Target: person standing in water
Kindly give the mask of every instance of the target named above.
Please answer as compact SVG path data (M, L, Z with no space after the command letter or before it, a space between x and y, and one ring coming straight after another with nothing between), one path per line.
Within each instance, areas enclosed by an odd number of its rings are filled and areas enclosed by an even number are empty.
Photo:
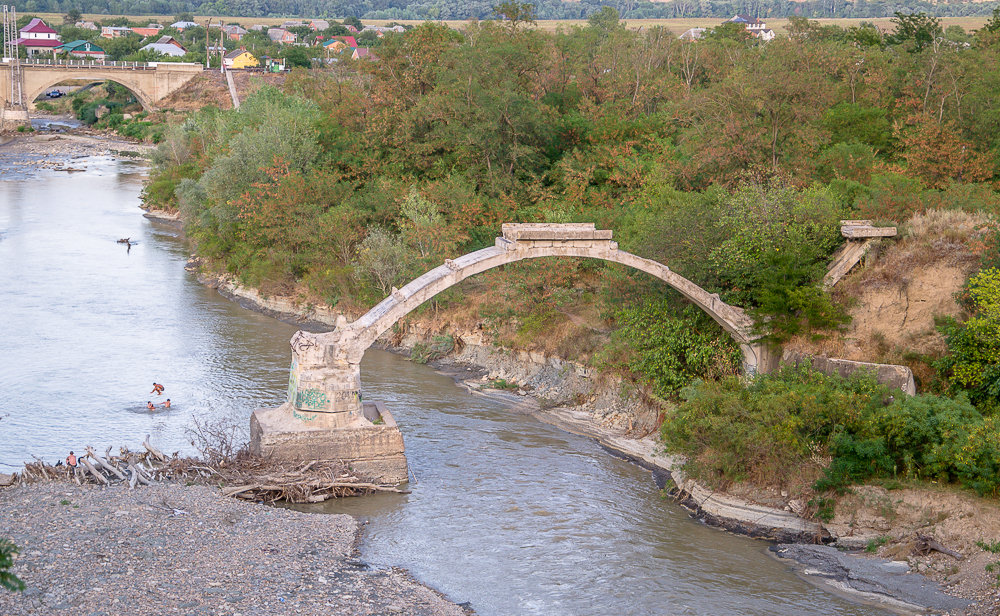
M151 411L155 410L155 406L154 405L151 401L147 401L147 409Z
M171 401L169 398L161 405L165 408L170 408L171 406Z
M153 390L149 393L155 393L156 395L160 395L162 394L164 390L164 386L155 382L153 384Z

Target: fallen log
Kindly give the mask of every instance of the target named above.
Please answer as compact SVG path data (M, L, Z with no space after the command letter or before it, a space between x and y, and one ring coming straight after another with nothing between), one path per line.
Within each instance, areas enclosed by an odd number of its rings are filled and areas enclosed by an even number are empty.
M95 453L92 448L88 446L86 449L87 455L91 458L95 460L100 467L107 470L118 477L121 481L126 481L127 479L124 474L106 460Z
M168 458L161 452L153 446L149 442L150 435L147 434L145 439L142 444L145 449L155 458L162 462L167 462Z
M81 457L79 460L87 469L92 475L98 479L100 483L107 485L109 484L108 479L95 468L86 457Z
M133 464L128 465L128 470L133 474L133 478L137 481L143 485L151 485L151 481L147 479L143 472Z
M921 555L927 555L932 551L936 551L947 555L959 560L963 560L963 555L942 545L942 544L935 540L931 536L917 533L917 540L914 546L914 551Z

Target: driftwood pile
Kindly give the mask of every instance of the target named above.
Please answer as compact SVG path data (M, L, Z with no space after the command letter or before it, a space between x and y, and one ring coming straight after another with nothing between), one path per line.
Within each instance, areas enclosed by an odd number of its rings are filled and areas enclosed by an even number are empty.
M318 503L334 498L367 494L379 491L401 493L408 493L395 487L367 482L351 474L342 463L316 461L290 466L251 456L244 450L229 459L214 459L209 462L196 458L180 457L175 453L169 457L150 444L148 435L142 444L144 451L134 452L122 447L118 455L112 455L110 446L101 456L91 447L86 447L86 455L78 457L78 467L62 465L53 466L36 457L35 462L26 463L22 472L14 475L13 482L20 485L45 481L72 481L79 485L86 483L102 485L127 485L130 489L163 481L182 481L220 486L224 495L257 502L273 502L281 500L293 503Z

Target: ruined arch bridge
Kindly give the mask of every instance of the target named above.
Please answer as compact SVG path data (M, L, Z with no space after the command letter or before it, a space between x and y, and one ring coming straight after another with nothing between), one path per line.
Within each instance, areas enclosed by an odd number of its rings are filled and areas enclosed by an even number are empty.
M147 111L155 110L158 102L184 85L195 76L203 72L204 66L198 63L183 63L163 62L159 63L86 61L21 60L20 64L23 98L29 109L34 109L33 101L47 89L64 81L78 79L114 81L128 88ZM0 70L0 109L7 110L10 106L12 70L10 58L4 58Z
M597 230L593 223L543 224L504 224L502 237L496 239L495 245L446 262L397 290L352 324L340 316L334 331L317 334L299 331L291 339L292 356L287 401L277 408L257 409L251 419L251 449L255 454L296 461L341 460L349 462L355 472L386 483L406 481L407 471L402 439L394 420L381 404L361 401L360 363L366 350L401 318L432 297L471 276L496 267L526 259L544 257L583 257L615 262L644 271L664 281L716 320L742 348L745 373L766 372L775 366L777 358L754 332L754 321L739 308L730 305L660 263L619 250L610 230Z

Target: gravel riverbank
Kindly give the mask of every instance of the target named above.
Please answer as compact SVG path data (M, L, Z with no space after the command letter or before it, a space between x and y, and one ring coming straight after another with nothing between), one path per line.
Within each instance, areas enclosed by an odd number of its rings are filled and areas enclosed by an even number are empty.
M0 489L0 536L10 537L21 549L13 570L28 586L23 593L0 592L0 615L53 615L242 614L314 614L460 616L469 612L414 581L401 569L372 569L356 559L355 544L362 525L351 516L306 514L222 497L215 488L174 484L155 485L131 491L123 486L104 488L59 482Z

